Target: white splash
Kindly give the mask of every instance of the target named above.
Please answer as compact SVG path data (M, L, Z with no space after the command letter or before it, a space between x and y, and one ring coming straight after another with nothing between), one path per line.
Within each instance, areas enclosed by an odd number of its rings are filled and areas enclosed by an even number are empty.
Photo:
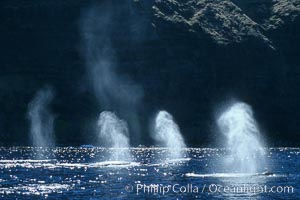
M225 167L237 173L256 173L261 170L263 170L264 164L264 151L263 146L260 140L260 132L258 128L257 124L253 116L252 110L250 106L244 103L236 103L231 106L219 117L217 122L220 129L227 139L227 148L229 149L230 153L229 157L224 158Z
M45 88L45 89L38 91L38 92L33 99L29 104L28 109L28 118L30 121L30 129L31 141L33 146L43 147L48 146L53 146L55 145L54 136L54 116L49 109L49 105L53 99L53 93L51 89L49 88Z
M130 146L129 137L128 139L129 134L128 127L126 122L118 118L114 113L108 111L104 111L100 113L99 120L98 119L99 138L100 142L110 148L111 148L112 152L111 157L110 155L110 160L117 160L115 161L124 160L131 160L130 158L130 154L129 150Z
M169 149L169 155L167 155L168 159L172 159L181 158L183 153L183 148L187 148L184 142L184 140L181 134L178 126L174 121L172 116L166 111L159 111L155 119L154 131L152 135L152 136L156 142L160 145Z

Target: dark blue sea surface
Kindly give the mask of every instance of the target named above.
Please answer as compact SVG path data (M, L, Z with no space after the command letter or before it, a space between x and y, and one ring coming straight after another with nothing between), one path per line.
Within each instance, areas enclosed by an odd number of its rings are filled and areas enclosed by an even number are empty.
M31 147L0 147L0 154L0 195L1 199L196 199L300 199L300 148L273 148L267 149L265 166L266 172L260 172L256 174L238 173L231 172L230 166L225 169L222 164L227 151L223 149L209 148L192 148L184 149L184 157L177 159L165 159L168 149L156 148L130 148L132 159L121 161L110 161L106 159L118 149L108 149L85 146L79 147L35 148Z

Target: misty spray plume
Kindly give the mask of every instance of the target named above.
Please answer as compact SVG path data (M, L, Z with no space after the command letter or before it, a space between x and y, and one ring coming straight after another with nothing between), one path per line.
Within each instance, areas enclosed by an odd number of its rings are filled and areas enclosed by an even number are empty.
M128 135L129 134L127 124L126 122L118 118L114 113L108 111L104 111L100 113L99 119L97 124L99 129L99 143L100 143L104 141L105 143L104 145L113 149L113 152L110 157L110 160L130 160L130 156L129 147L130 147Z
M54 136L54 116L51 112L49 108L49 106L54 97L54 96L53 92L51 88L46 88L37 92L37 93L29 104L28 109L28 115L27 115L30 122L30 130L31 142L33 146L42 147L53 146L55 145Z
M256 173L264 169L265 165L265 160L264 156L265 154L261 138L261 134L256 121L253 114L252 108L248 104L241 102L236 102L227 108L219 117L217 121L220 130L225 136L227 141L226 144L230 154L226 157L224 157L224 164L226 168L232 170L233 172L246 173Z
M152 137L156 142L157 144L162 146L168 148L169 152L167 156L165 157L175 159L182 158L183 156L183 149L186 148L186 145L183 138L181 133L179 127L174 120L171 114L166 111L159 111L156 116L154 126Z
M83 47L83 52L86 62L88 78L91 83L92 88L102 110L108 110L113 111L128 122L130 130L135 134L135 138L137 138L140 131L140 127L138 114L138 110L143 93L142 89L126 76L117 72L118 68L123 67L118 62L114 46L111 39L112 35L116 36L119 32L118 21L116 16L121 16L122 8L108 3L100 6L95 6L87 10L82 17L81 24L81 28Z

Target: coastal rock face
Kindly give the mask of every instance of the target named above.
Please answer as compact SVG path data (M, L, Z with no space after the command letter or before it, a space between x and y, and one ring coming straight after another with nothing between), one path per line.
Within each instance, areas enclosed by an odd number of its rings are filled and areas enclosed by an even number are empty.
M268 19L267 18L263 24L264 28L268 30L270 29L272 30L277 29L287 24L295 23L299 19L300 9L300 1L298 0L289 0L291 1L285 0L273 0L272 3L273 4L270 8L270 13Z
M243 12L240 8L230 1L225 0L202 0L198 1L194 0L184 2L168 0L169 1L157 1L152 8L157 21L156 24L169 24L178 27L179 30L189 32L190 34L194 34L200 38L210 38L218 44L223 45L235 42L239 43L244 41L251 37L255 38L268 46L272 47L271 43L267 37L260 31L261 27L254 21L246 15Z
M275 48L272 44L275 39L269 36L269 34L279 29L286 27L290 27L296 29L299 24L300 4L300 0L268 0L264 1L252 0L238 1L240 0L198 0L193 0L175 1L171 0L163 1L153 1L152 9L154 17L154 24L162 28L172 26L178 29L179 32L185 32L191 34L197 35L199 39L203 38L205 39L210 38L219 45L226 45L232 43L241 43L246 41L250 38L254 38L264 44L271 48Z
M299 53L300 43L299 0L136 0L127 1L109 0L101 2L92 0L40 1L36 3L19 0L13 0L1 3L0 41L5 50L0 56L0 105L2 112L0 116L0 144L26 144L23 138L28 131L26 116L27 106L36 91L46 85L51 85L56 91L56 98L53 102L53 112L58 113L55 130L58 144L79 144L93 141L91 134L93 124L98 115L104 108L92 91L86 69L87 61L85 54L83 35L89 36L90 32L82 32L83 21L89 16L95 26L93 36L97 41L92 43L99 53L107 49L100 40L104 37L113 55L114 73L131 83L139 86L143 95L135 108L139 118L134 120L141 128L140 133L131 134L133 145L142 144L152 144L148 130L149 122L157 110L164 109L172 113L177 120L188 146L210 143L215 137L215 115L222 104L235 99L248 103L252 106L257 119L274 145L291 145L299 143L300 135L295 135L299 129L296 119L300 119L300 68ZM126 114L115 111L123 119L129 121ZM92 8L95 15L85 15ZM129 122L129 130L133 125Z

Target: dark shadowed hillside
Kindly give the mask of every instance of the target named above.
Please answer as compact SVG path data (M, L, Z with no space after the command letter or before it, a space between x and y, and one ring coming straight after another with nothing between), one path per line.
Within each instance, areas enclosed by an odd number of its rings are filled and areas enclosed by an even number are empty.
M252 105L257 120L266 137L270 146L300 145L300 61L299 57L300 37L300 0L154 0L106 1L37 0L35 1L12 0L0 2L0 42L1 46L0 63L0 145L16 145L27 144L29 127L26 115L28 104L38 89L49 85L55 88L56 95L51 108L56 115L55 131L57 143L65 145L74 144L93 143L93 124L103 109L113 110L128 121L133 145L143 144L148 145L152 144L149 134L149 123L159 109L165 109L173 115L180 127L184 137L189 146L213 145L219 133L216 129L215 120L218 111L222 105L234 100L240 100ZM106 101L102 95L97 95L93 91L87 65L102 61L108 57L114 68L115 77L122 77L117 92L108 92ZM139 90L138 100L130 101ZM90 24L93 28L82 28ZM126 81L126 87L121 86Z

